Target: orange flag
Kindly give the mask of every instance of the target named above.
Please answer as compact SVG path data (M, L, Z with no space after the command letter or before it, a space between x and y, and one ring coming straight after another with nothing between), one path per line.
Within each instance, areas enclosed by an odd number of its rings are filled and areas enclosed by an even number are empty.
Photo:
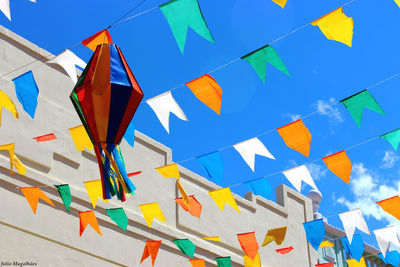
M206 74L194 80L187 83L186 84L191 90L196 97L206 105L216 112L219 116L220 114L221 105L222 99L222 90L214 78L208 74Z
M184 210L188 212L193 216L200 218L202 210L202 206L192 194L190 197L189 195L189 201L188 205L187 205L182 197L181 198L177 198L175 199L178 205L182 207Z
M54 205L52 202L44 193L39 187L20 187L21 190L28 202L34 213L35 215L36 213L37 207L39 199L41 199L54 207Z
M56 139L56 137L54 133L49 133L51 134L48 134L32 138L34 139L38 142L43 142L50 141Z
M311 139L312 138L311 134L307 128L304 124L301 119L276 129L287 146L301 153L307 157L309 156L310 147Z
M251 233L247 233L237 234L238 239L241 246L246 255L250 257L253 261L257 255L259 247L255 236L255 232L249 232Z
M349 185L350 176L351 174L352 164L345 151L343 151L345 150L341 151L323 158L322 159L327 166L334 174L340 178Z
M399 220L400 220L400 198L399 196L395 196L378 202L377 203L384 211L390 214Z
M192 265L192 267L206 267L205 264L204 259L189 259L189 261Z
M93 211L88 211L84 212L79 212L80 222L80 236L81 236L85 229L87 225L91 225L94 230L100 235L102 236L102 234L99 228L99 226L95 215Z
M83 41L82 42L83 45L86 46L93 51L95 51L97 46L100 44L107 43L113 43L111 36L108 31L109 30L105 29L98 32L92 36L88 38Z
M146 241L146 243L140 263L141 263L147 258L150 256L152 261L152 265L153 267L155 262L160 246L162 241L160 240L156 241Z

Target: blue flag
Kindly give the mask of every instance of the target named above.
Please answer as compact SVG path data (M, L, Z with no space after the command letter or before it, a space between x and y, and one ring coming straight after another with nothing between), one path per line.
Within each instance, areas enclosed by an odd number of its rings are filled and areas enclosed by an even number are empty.
M135 135L135 126L133 122L134 121L131 121L125 133L123 138L124 138L131 147L134 147Z
M343 237L342 236L341 241L346 252L350 254L352 258L353 258L359 262L362 257L365 247L361 236L360 234L357 234L353 235L352 243L350 244L348 239L347 237Z
M382 253L379 253L378 256L383 260L385 264L390 264L394 266L398 266L400 263L400 256L399 252L395 251L391 251L386 253L386 258L385 256L384 258Z
M263 197L267 199L270 199L271 191L271 187L268 181L264 178L259 178L261 179L253 180L255 181L246 182L246 184L249 188L253 194L262 196Z
M222 158L219 152L217 151L198 157L197 160L202 166L205 171L208 175L213 181L218 183L222 182L223 177L224 173L224 163Z
M29 71L12 80L15 86L17 97L23 108L33 119L35 114L35 113L38 102L38 97L39 91L33 75L32 71Z
M320 245L324 238L325 233L325 229L324 224L322 219L318 219L320 220L316 220L308 222L303 223L303 226L305 230L306 234L307 240L313 248L317 251Z

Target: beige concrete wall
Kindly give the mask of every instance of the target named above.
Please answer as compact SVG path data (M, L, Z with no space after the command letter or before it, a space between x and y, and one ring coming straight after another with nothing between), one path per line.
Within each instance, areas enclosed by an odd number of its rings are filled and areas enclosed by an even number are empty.
M8 111L3 110L0 131L0 144L15 142L17 155L27 167L26 175L10 174L8 154L0 152L0 262L33 262L40 266L138 266L146 239L162 240L162 245L155 266L191 266L187 257L178 250L171 240L188 237L197 247L195 257L205 259L208 266L216 266L215 257L231 255L234 266L243 266L242 252L235 234L254 231L260 246L268 229L288 225L287 237L282 247L293 246L294 250L288 254L282 255L275 253L276 245L272 244L260 249L262 265L266 267L287 266L311 267L316 264L317 256L315 251L307 244L302 222L312 220L312 205L310 200L285 186L277 187L277 203L249 194L245 198L235 195L241 215L228 206L221 212L207 192L216 189L216 185L180 166L183 186L189 194L194 194L203 206L203 212L200 219L191 216L178 207L174 199L179 196L174 179L163 179L154 168L173 162L170 149L138 132L134 149L130 148L124 140L121 144L128 172L143 171L140 175L134 177L133 182L137 188L134 195L124 203L113 200L108 203L99 201L95 211L103 236L99 236L89 225L80 238L78 211L93 210L83 182L100 178L96 160L92 151L77 152L68 129L81 124L68 97L74 84L59 66L42 64L49 53L0 26L0 81L1 89L12 98L21 116L16 120ZM31 119L23 110L17 99L13 84L7 81L32 69L40 91L35 119ZM55 208L45 203L40 202L35 216L19 189L20 186L39 186L55 204ZM154 221L151 229L147 227L138 205L157 201L166 217L166 222ZM104 208L123 207L129 219L129 226L126 232L118 228L106 214ZM57 191L51 185L69 183L73 197L70 213L66 212ZM38 144L31 138L54 132L59 139ZM223 239L220 243L205 240L200 237L218 235ZM37 59L40 60L11 74L7 73ZM149 258L141 266L151 266Z

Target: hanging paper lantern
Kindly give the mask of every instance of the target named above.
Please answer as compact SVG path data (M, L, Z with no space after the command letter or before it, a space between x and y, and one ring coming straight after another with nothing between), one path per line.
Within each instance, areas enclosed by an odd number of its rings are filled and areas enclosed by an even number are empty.
M120 49L116 45L106 43L98 45L92 57L83 72L73 90L70 97L77 112L94 146L95 153L98 161L102 180L103 194L103 199L109 199L116 194L120 200L125 201L125 193L131 193L136 189L127 175L122 155L119 146L121 140L133 117L135 112L143 97L143 94Z

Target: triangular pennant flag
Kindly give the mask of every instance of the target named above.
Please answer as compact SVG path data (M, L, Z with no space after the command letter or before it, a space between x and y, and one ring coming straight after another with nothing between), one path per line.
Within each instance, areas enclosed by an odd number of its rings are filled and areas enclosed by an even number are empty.
M211 241L220 242L221 240L219 236L210 236L206 237L202 237L202 239L208 240Z
M34 118L36 109L38 102L38 98L39 90L34 78L32 71L29 71L17 77L12 80L15 86L15 90L19 101L28 115Z
M69 186L68 184L65 184L61 185L55 185L56 189L57 189L60 196L62 200L67 211L70 212L70 208L69 208L72 201L72 198Z
M171 29L180 49L180 50L183 55L188 30L189 26L191 28L198 34L210 42L214 43L213 38L207 25L202 14L199 4L197 0L173 0L159 6L166 19Z
M135 126L133 120L132 120L127 128L123 138L124 138L131 147L134 147L135 135Z
M400 7L400 0L394 0L396 4Z
M332 262L328 262L330 263L324 263L315 265L315 267L334 267L334 263Z
M79 151L83 151L85 147L89 149L89 150L93 149L93 145L83 125L79 126L69 129L69 131L71 135L77 150Z
M195 251L196 247L189 239L175 239L173 241L180 251L191 258L195 257L194 256Z
M97 33L81 42L83 45L94 51L96 50L96 48L99 44L108 43L112 44L113 42L111 36L108 31L109 30L105 29L98 32Z
M53 202L49 199L39 187L21 187L20 189L23 194L27 200L33 212L36 214L37 207L39 200L40 199L53 206L54 208L54 206Z
M346 235L351 245L352 241L353 235L356 228L357 228L367 234L370 234L367 224L364 218L360 209L356 209L354 210L339 214L339 218L341 219Z
M378 202L377 203L384 211L390 214L399 220L400 220L400 198L399 196L395 196Z
M395 130L380 136L381 137L389 142L392 146L396 152L400 142L400 129L396 129L398 130Z
M304 222L303 224L306 234L307 240L313 248L317 251L320 245L324 238L325 232L325 228L324 223L322 219L318 219L320 220L316 220L308 222Z
M134 176L138 175L142 173L143 172L140 171L136 172L129 173L126 175L130 178Z
M375 235L380 249L384 257L385 257L390 243L398 247L400 247L400 243L397 235L396 228L393 226L387 226L389 227L379 229L373 231Z
M266 199L269 199L271 194L271 187L269 182L264 178L260 178L252 181L246 182L245 183L249 188L253 194L262 196L263 197Z
M390 264L394 266L399 266L400 262L400 255L398 251L392 250L394 251L387 252L385 258L382 253L379 253L378 255L382 260L386 264Z
M287 229L287 226L283 226L285 227L273 228L275 229L269 229L264 240L262 244L263 247L267 245L273 241L275 241L276 245L282 245L283 241L284 241Z
M350 47L352 46L353 32L353 27L354 23L353 18L346 16L343 11L343 7L341 7L312 22L311 21L311 25L319 27L321 31L329 40L333 40L344 43Z
M205 259L189 259L190 264L191 262L192 267L206 267L204 260Z
M97 202L99 198L103 199L103 200L106 204L109 200L105 200L104 201L103 197L102 180L93 180L91 181L84 182L87 192L93 207L93 209L95 209Z
M301 165L301 166L296 167L282 172L293 186L294 186L297 191L301 192L301 182L303 181L315 189L318 190L317 186L315 184L313 179L306 166L305 165Z
M365 248L364 243L360 234L355 234L353 237L352 243L350 244L348 239L347 237L343 237L342 236L341 241L346 252L351 255L351 257L358 261L359 262L363 254Z
M167 92L145 101L152 109L155 113L157 117L167 132L169 133L169 121L170 113L172 113L182 120L189 121L183 111L173 97L170 91Z
M216 258L217 266L218 267L232 267L231 257L218 257L220 258Z
M175 163L165 166L156 168L157 171L165 178L173 178L180 179L180 174L178 169L178 165Z
M183 200L186 205L190 205L189 201L189 197L186 192L179 180L178 180L176 184L179 191L182 196Z
M8 96L7 94L0 90L0 126L1 124L1 120L2 108L6 108L8 110L12 113L14 117L18 119L19 117L17 110L14 103L13 102Z
M149 228L151 228L153 221L154 218L156 218L160 221L163 222L167 221L166 220L158 203L156 202L152 203L151 203L139 205L139 207L141 210L147 223Z
M11 21L10 7L9 0L0 0L0 9L5 16Z
M54 133L49 133L51 134L48 134L32 138L34 139L38 142L45 142L50 141L56 139L56 137Z
M288 253L292 251L294 249L291 245L290 247L284 248L276 249L276 252L283 255Z
M362 116L364 108L367 108L380 114L385 114L384 112L372 95L366 90L364 90L352 96L347 98L340 101L347 109L348 110L355 121L358 127L361 127Z
M227 188L217 189L219 190L210 191L209 194L213 199L219 208L220 210L224 210L225 204L227 204L231 206L233 208L240 214L240 211L235 200L231 191L228 186Z
M255 155L259 155L267 157L271 159L275 159L275 158L268 150L260 140L256 137L251 139L250 139L237 144L233 146L240 154L241 155L243 159L253 171L254 173L255 161Z
M125 213L123 209L124 208L116 208L112 209L105 209L105 210L108 215L119 227L125 231L127 230L128 222L128 218Z
M66 50L51 60L50 60L46 63L50 63L57 64L63 68L67 73L74 83L75 85L77 81L76 65L82 68L83 70L86 66L86 63L72 52L70 50L66 49Z
M202 210L202 206L192 194L190 197L189 195L189 202L187 205L185 202L183 199L184 198L177 198L175 199L178 205L188 212L193 216L200 218Z
M285 7L287 0L272 0L273 2L277 4L283 8Z
M214 78L211 75L207 74L185 84L190 88L190 89L195 96L202 102L214 111L220 116L221 105L222 99L222 89Z
M334 243L333 243L330 241L326 240L324 241L320 244L319 248L330 247L334 248L332 247L334 247Z
M323 158L322 159L326 165L334 174L340 178L349 185L352 166L352 164L345 151L343 151L345 150L341 151Z
M90 225L98 234L102 236L96 217L93 211L88 211L84 212L79 212L80 224L80 236L81 236L85 229L87 225Z
M196 158L199 163L200 163L204 170L212 180L218 183L222 182L224 174L224 163L222 158L219 152L215 150L215 152L210 153Z
M150 256L151 257L152 265L153 267L160 247L162 241L161 240L157 241L153 241L153 240L151 241L146 241L146 243L140 263L141 263L147 258Z
M244 267L261 267L261 264L260 255L258 252L254 258L254 259L246 255L243 256L244 263Z
M246 60L253 68L264 83L265 83L266 77L267 63L269 63L287 75L290 76L290 75L286 67L275 50L275 49L268 45L267 45L253 52L242 57L242 59Z
M299 152L307 157L309 156L311 140L312 137L310 132L304 124L301 119L276 129L287 146Z
M367 267L365 261L363 257L362 257L360 261L356 261L355 259L348 259L347 261L348 267Z
M241 247L247 256L249 256L253 261L258 252L259 247L256 239L255 232L251 232L247 233L237 234L238 239L241 246Z
M15 154L15 145L13 142L12 144L2 145L0 146L0 150L6 150L9 152L10 164L10 170L12 174L14 174L13 169L14 166L17 170L19 174L24 175L26 172L26 168Z

